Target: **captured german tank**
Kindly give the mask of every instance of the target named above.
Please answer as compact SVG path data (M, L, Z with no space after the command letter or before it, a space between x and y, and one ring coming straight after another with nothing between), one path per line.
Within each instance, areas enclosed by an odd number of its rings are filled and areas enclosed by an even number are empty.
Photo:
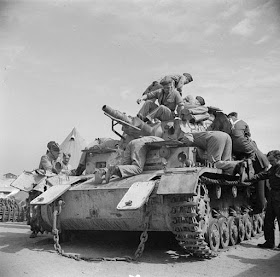
M175 126L180 126L180 130L185 129L181 119L154 123L149 125L136 117L130 117L107 106L103 106L103 111L112 121L112 130L120 136L120 141L129 136L135 137L144 136L161 136L163 140L145 144L148 150L143 171L139 174L124 178L116 176L107 183L94 177L87 179L71 179L55 186L50 187L31 202L36 209L44 230L54 232L56 243L56 249L59 248L58 236L65 237L70 231L85 230L143 231L145 235L150 231L166 231L174 234L179 244L186 252L199 257L208 257L220 248L226 248L261 232L263 223L261 209L255 209L260 203L264 203L263 187L244 185L239 175L229 175L217 168L202 155L198 155L199 149L195 147L190 147L185 143L173 138L176 131ZM86 174L92 174L103 168L116 164L120 164L122 152L120 145L114 147L95 147L84 151L87 155ZM205 126L188 123L192 130L202 130ZM121 124L124 134L120 134L115 129L116 124ZM136 258L141 255L142 249L136 254Z

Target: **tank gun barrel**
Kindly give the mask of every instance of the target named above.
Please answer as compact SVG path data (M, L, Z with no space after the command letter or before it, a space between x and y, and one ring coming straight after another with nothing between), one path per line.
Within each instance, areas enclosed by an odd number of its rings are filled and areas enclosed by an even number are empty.
M102 108L103 111L109 115L117 119L121 120L130 124L132 124L132 118L126 115L126 114L112 108L107 105L104 105Z
M103 112L113 119L115 119L123 126L122 129L126 134L131 135L131 136L136 138L141 136L145 136L154 135L154 128L150 126L137 117L132 117L125 114L106 105L105 104L102 108Z

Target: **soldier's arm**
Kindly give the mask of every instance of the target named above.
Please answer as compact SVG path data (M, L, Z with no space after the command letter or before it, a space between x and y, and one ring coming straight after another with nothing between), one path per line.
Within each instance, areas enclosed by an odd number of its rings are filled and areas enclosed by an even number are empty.
M41 159L40 164L45 171L49 171L52 172L52 168L53 168L52 164L48 159L46 156L42 156Z
M250 129L247 123L245 123L245 128L244 132L245 136L250 137L251 137Z
M180 76L180 77L177 84L176 89L180 92L182 92L182 89L186 81L186 77L184 76Z
M184 104L183 100L181 96L178 92L176 92L176 96L175 99L177 107L177 111L179 118L181 115L181 113L184 108Z
M254 175L249 181L257 182L255 181L257 181L269 179L269 171L263 171L259 173Z

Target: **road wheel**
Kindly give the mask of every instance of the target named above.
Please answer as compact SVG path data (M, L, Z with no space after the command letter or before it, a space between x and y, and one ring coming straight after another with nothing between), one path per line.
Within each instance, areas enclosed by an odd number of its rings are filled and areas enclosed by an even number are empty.
M219 225L217 220L213 220L210 224L208 230L207 238L209 245L210 249L215 252L217 252L219 248L220 244L220 230Z
M228 223L226 219L227 218L222 218L218 220L220 233L221 242L221 246L223 249L228 247L229 243L229 228Z

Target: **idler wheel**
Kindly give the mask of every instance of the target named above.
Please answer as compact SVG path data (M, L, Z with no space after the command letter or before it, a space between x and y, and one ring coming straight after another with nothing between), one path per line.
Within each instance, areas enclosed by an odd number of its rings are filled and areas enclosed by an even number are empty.
M215 252L217 252L219 248L220 244L220 234L219 225L217 220L213 220L210 224L208 229L207 240L209 244L210 249Z
M244 241L245 235L245 227L243 219L241 218L242 217L238 218L238 237L240 242Z
M249 218L249 216L244 216L244 220L245 232L245 239L247 239L247 240L251 239L252 228L252 224Z
M237 220L233 217L230 217L228 222L229 228L229 244L232 245L236 245L238 241L239 236L238 233L238 227L236 221Z
M223 249L228 247L229 243L229 228L228 223L226 219L227 218L222 218L218 220L220 233L221 242L221 246Z

